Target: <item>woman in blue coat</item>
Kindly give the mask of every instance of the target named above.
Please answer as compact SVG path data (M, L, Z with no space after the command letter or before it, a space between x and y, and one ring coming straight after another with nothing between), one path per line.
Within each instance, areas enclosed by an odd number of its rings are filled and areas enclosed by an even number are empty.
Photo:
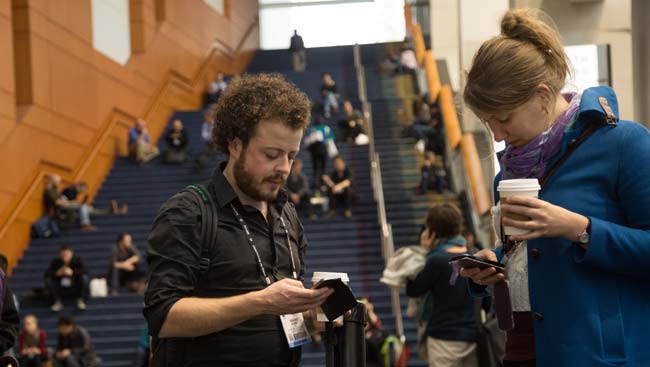
M473 292L487 294L507 280L515 327L509 330L504 366L547 366L560 367L591 366L650 366L650 134L645 127L633 122L619 120L616 96L609 87L590 88L579 94L561 94L570 67L558 34L542 13L524 9L514 9L507 12L501 22L501 34L485 42L475 54L464 92L465 102L487 125L497 141L506 141L506 149L500 157L501 173L495 178L495 188L502 179L537 178L542 187L538 198L512 197L497 203L493 211L496 216L496 230L503 224L530 231L526 235L499 236L496 251L482 250L476 256L506 263L506 272L497 274L495 269L461 269L461 276L471 277L470 287ZM524 219L500 218L500 210L518 214ZM496 303L503 302L503 293L496 293Z

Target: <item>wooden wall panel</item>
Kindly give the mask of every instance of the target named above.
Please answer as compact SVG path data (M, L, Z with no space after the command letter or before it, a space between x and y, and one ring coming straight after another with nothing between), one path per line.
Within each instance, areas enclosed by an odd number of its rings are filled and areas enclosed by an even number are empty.
M0 17L5 16L8 20L11 16L11 0L0 0Z
M0 0L0 54L13 56L0 59L0 156L12 158L0 160L0 172L7 172L0 184L0 252L6 253L13 267L28 242L29 226L42 212L42 191L45 177L50 173L60 174L66 182L85 179L91 187L92 198L110 169L117 154L126 154L126 132L138 116L148 120L152 138L158 138L174 110L198 107L206 84L218 70L233 73L242 71L260 42L257 27L257 0L230 1L229 17L220 16L200 0L131 0L132 17L131 24L140 34L136 50L125 65L120 65L92 48L91 0Z
M14 61L13 33L11 19L11 13L10 0L0 0L0 56L0 86L0 143L4 140L11 130L15 122L16 115L15 94ZM0 201L0 209L2 206L2 201Z
M6 140L10 133L13 129L15 124L15 119L6 117L7 116L0 115L0 145ZM0 100L4 99L9 101L9 103L13 103L15 100L12 98L0 96ZM2 205L0 205L0 208L2 208ZM0 212L1 214L1 209Z
M0 52L3 56L0 59L0 90L13 94L15 86L13 70L14 70L13 55L13 42L11 21L8 15L0 14Z

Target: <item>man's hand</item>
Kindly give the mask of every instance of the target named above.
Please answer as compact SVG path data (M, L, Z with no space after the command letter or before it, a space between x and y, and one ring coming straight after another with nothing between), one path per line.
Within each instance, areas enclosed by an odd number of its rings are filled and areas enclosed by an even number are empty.
M64 349L56 352L56 357L61 360L63 360L69 357L71 353L70 349Z
M493 285L505 280L505 273L497 273L495 267L490 267L482 270L478 268L461 268L460 273L461 276L471 278L474 283L481 285ZM486 260L497 261L497 257L493 251L489 249L484 249L473 255Z
M73 271L70 267L66 266L64 266L58 269L56 275L61 277L66 276L68 277L73 275Z
M300 203L300 195L297 193L290 193L290 198L292 203L296 205Z
M305 289L300 281L286 278L272 284L263 290L259 291L259 295L264 307L265 313L280 315L287 314L292 314L302 312L319 307L334 291L328 288L314 289Z

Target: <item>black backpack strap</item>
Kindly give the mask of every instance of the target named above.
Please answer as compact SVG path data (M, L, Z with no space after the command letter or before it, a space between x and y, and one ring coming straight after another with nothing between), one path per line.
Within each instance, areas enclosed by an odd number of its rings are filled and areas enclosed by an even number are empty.
M217 239L217 231L218 217L216 208L210 194L204 185L200 184L193 184L186 187L186 191L191 192L198 200L200 204L201 216L201 251L199 267L199 275L198 279L201 279L207 272L210 266L211 258L211 249Z
M217 239L217 229L218 221L217 208L210 194L205 185L199 184L193 184L186 187L183 191L187 191L197 199L199 203L201 218L201 253L199 263L199 273L197 279L198 283L206 275L210 267L211 259L211 251ZM149 366L156 367L176 367L184 365L186 361L186 348L188 340L193 340L190 338L166 338L160 339L154 336L151 343L153 354Z

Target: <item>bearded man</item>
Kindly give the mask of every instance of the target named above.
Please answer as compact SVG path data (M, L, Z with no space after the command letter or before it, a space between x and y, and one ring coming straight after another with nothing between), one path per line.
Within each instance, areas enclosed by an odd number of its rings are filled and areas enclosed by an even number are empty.
M220 164L205 187L216 209L216 220L209 224L201 217L201 200L186 189L170 198L161 208L149 238L148 260L150 267L150 277L145 297L144 312L152 338L153 366L299 366L301 358L298 339L307 337L302 313L320 306L333 291L327 288L307 289L303 288L304 258L307 244L300 221L283 188L299 149L303 133L310 120L310 104L308 98L293 85L277 75L259 74L235 79L218 102L213 138L215 145L228 155L228 161ZM210 247L209 265L204 274L200 274L203 225L216 228L216 241Z

